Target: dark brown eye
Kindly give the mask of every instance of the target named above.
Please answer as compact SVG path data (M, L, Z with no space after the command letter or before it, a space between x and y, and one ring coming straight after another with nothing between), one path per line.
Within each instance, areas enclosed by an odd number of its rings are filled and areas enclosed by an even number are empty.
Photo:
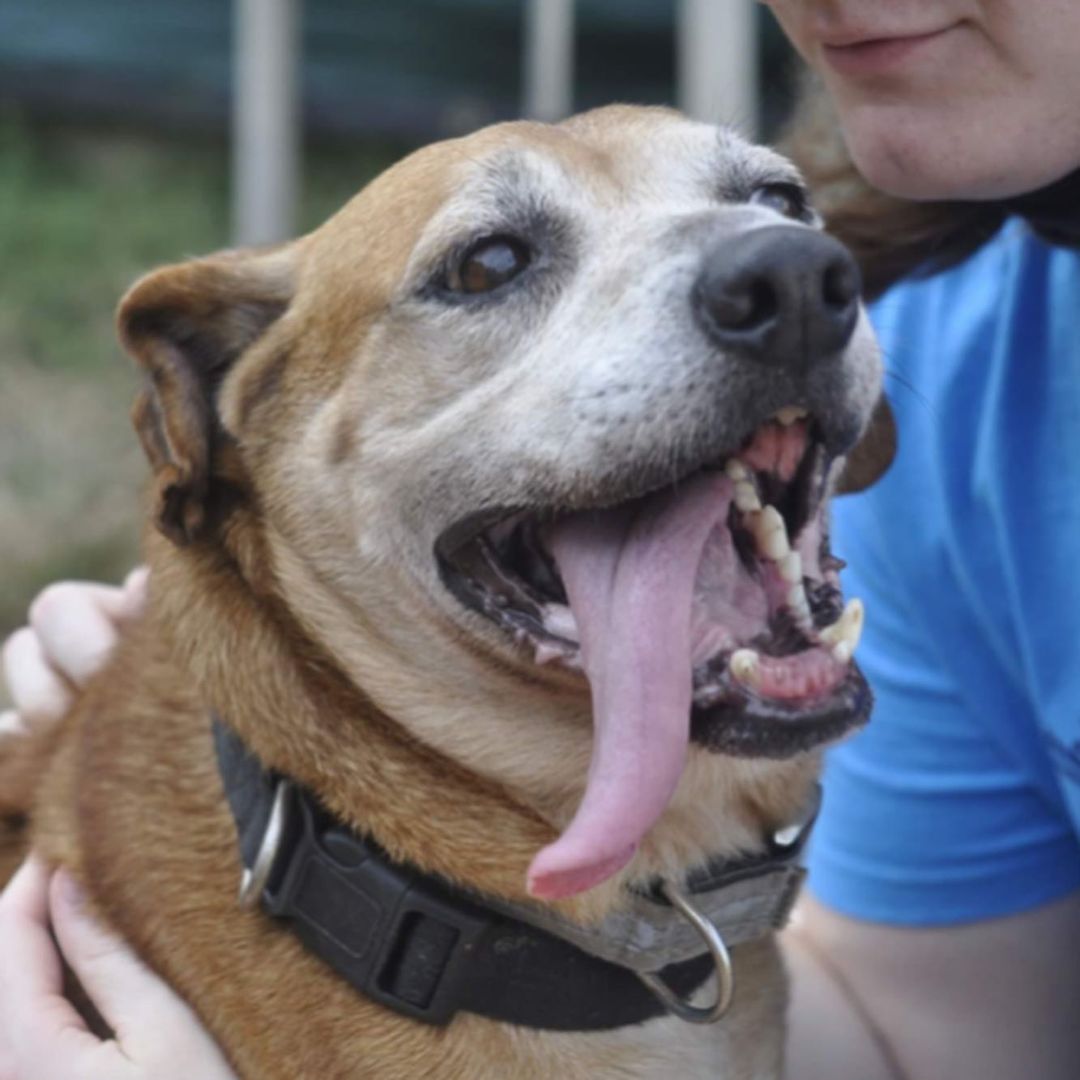
M805 221L810 217L808 201L805 193L802 188L795 184L782 182L762 185L752 192L748 200L751 204L763 206L776 211L787 217Z
M471 294L478 294L492 291L505 284L521 273L529 265L530 253L526 246L516 239L508 237L494 237L482 240L473 247L450 272L447 283L451 290Z

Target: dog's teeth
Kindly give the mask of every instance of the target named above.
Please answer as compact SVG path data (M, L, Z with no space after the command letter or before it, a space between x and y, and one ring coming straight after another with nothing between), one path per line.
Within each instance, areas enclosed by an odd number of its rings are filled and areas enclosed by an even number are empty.
M759 548L764 555L775 562L790 554L790 545L784 520L779 511L773 505L766 505L757 519L755 533Z
M840 617L831 625L821 630L819 634L821 641L827 645L834 646L834 656L839 646L846 646L848 650L848 660L856 648L860 640L864 622L865 610L862 601L858 598L852 598L847 603Z
M759 511L763 508L760 499L752 483L746 480L739 480L735 486L734 502L739 511L744 513Z
M798 626L809 634L813 631L813 620L804 584L800 581L790 587L787 596L787 606Z
M575 617L570 607L564 604L547 604L543 610L543 623L545 631L555 636L572 641L579 641L579 632Z
M754 649L742 648L733 652L729 660L729 668L733 676L739 681L752 687L757 686L759 669L759 655Z
M791 551L777 563L781 577L790 584L801 584L803 576L801 555L795 551Z
M728 477L737 483L741 481L749 480L750 475L750 471L742 461L737 458L730 458L725 465L725 471Z
M846 664L850 662L853 654L853 649L849 642L845 640L840 642L834 646L831 651L833 657L839 664Z
M809 416L808 411L804 408L796 406L788 406L781 409L775 414L775 418L783 426L790 426L798 420Z
M545 643L538 643L535 648L535 662L539 665L544 665L562 657L564 652L555 646Z

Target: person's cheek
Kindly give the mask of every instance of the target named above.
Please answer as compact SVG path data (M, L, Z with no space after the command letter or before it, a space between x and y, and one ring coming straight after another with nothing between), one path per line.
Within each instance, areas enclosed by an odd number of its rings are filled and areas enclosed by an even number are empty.
M810 61L805 35L800 30L803 19L800 17L805 14L801 0L758 0L761 4L770 10L791 43L804 59Z

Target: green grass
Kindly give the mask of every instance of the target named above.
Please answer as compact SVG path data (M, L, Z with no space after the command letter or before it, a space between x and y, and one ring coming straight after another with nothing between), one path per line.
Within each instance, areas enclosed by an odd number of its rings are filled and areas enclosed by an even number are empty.
M212 251L228 243L228 161L224 141L169 139L144 133L43 128L8 114L0 119L0 636L23 621L27 603L41 586L59 577L120 578L136 558L138 493L146 470L126 414L136 386L131 365L115 343L112 315L119 297L140 274L158 264ZM319 222L400 153L396 148L377 146L317 150L307 161L307 193L300 215L305 229Z

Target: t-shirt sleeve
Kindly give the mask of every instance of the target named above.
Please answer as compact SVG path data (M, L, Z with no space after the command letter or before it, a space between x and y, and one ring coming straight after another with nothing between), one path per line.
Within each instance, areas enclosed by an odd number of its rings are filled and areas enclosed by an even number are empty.
M1023 696L972 685L972 669L979 671L978 624L942 624L945 608L963 605L959 587L951 601L947 550L938 550L903 499L903 478L863 494L836 500L832 549L849 564L843 575L845 595L862 597L867 607L866 627L857 658L876 695L870 725L827 755L823 806L809 856L809 889L826 904L851 917L902 925L945 925L1003 915L1032 908L1080 887L1080 857L1071 822L1035 779L1024 756L993 733L1011 729L1034 741L1037 722ZM938 567L921 565L922 579L938 582L939 595L926 597L904 563L916 546L919 560L941 560Z

